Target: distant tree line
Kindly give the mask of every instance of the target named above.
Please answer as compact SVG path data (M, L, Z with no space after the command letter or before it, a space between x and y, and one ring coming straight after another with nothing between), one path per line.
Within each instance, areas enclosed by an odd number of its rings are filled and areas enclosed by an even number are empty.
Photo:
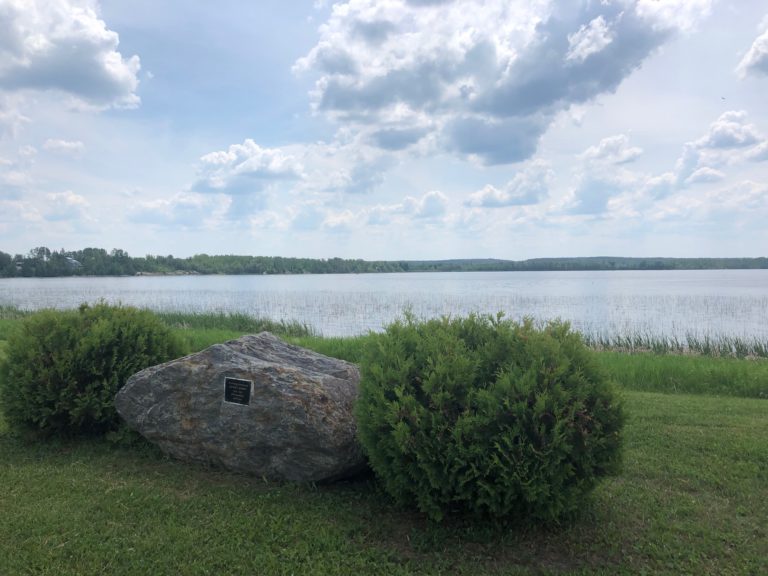
M171 255L135 257L120 249L114 249L109 252L100 248L87 248L75 251L53 250L38 246L25 255L11 255L0 251L0 277L117 276L148 274L313 274L348 273L484 271L658 270L733 269L768 269L768 258L643 258L609 257L547 258L516 261L489 259L468 259L425 261L372 261L339 258L321 259L199 254L188 258L178 258Z

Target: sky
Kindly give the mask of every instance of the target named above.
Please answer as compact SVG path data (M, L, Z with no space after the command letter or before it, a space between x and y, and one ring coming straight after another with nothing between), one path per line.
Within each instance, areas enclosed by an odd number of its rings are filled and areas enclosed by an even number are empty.
M215 254L374 259L525 258L568 256L754 257L768 255L768 5L762 0L350 0L344 3L319 0L0 0L0 251L21 255L40 245L52 249L121 248L133 256Z

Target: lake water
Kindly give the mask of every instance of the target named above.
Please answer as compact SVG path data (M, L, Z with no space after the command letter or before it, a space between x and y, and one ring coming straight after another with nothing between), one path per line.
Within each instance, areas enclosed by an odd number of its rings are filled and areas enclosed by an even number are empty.
M577 330L593 334L644 334L681 337L688 334L768 339L768 270L705 270L693 271L510 272L418 273L342 275L105 277L34 279L0 279L0 305L10 305L25 309L77 307L82 302L108 301L158 310L243 312L253 316L304 322L327 336L353 335L380 329L408 307L419 317L503 312L514 320L527 316L540 320L559 318L570 321Z

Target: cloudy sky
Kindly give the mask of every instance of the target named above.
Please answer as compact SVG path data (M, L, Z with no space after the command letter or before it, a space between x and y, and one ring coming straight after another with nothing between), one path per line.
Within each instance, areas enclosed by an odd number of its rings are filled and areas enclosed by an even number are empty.
M762 0L349 0L259 0L0 0L0 251L25 254L35 246L72 250L86 247L121 248L132 254L238 254L387 259L486 257L517 259L551 256L764 256L768 254L768 5Z

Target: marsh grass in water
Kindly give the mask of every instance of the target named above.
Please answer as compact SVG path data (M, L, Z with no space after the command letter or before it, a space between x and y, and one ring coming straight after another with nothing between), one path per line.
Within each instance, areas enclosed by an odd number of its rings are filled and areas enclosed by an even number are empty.
M226 330L243 333L256 333L264 331L269 331L284 336L307 336L313 334L312 329L305 324L295 321L276 321L264 318L257 318L241 313L234 313L216 312L203 314L176 312L155 312L155 314L171 328L179 329Z
M656 354L697 355L713 357L760 358L768 358L768 341L753 338L730 336L719 336L688 334L684 338L670 337L666 338L651 334L638 332L629 334L583 334L584 341L589 346L597 350L607 350L630 353L652 352Z
M0 305L0 320L17 320L26 316L32 312L25 311L13 306L4 306Z

